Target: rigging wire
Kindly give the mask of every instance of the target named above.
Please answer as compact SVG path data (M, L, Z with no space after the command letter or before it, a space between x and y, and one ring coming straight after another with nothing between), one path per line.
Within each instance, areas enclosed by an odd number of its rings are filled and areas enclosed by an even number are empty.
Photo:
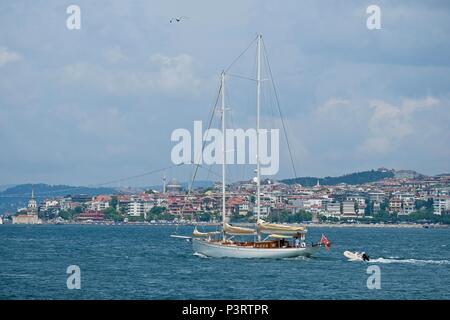
M41 196L49 194L65 192L73 191L78 189L93 188L100 187L121 182L135 179L139 178L160 172L176 167L182 166L187 164L185 163L181 163L179 164L173 165L139 174L137 175L126 177L105 182L96 184L91 184L86 186L82 186L76 187L76 186L64 189L53 190L44 192L35 192L35 196ZM0 198L17 197L28 196L29 192L25 193L17 194L12 194L0 195Z
M208 124L208 128L206 132L208 132L211 127L217 107L221 92L222 92L222 84L220 84L217 96L215 100L215 103L213 107L211 112L211 116ZM190 194L192 187L192 185L195 180L198 170L199 165L200 167L200 159L202 156L205 147L206 141L206 136L202 144L202 148L201 153L198 160L196 164L194 162L195 167L191 182L191 186L189 187L188 194Z
M295 179L297 178L297 173L296 171L294 162L292 152L287 133L286 125L284 119L281 109L278 94L271 69L268 57L267 52L264 41L262 40L263 47L265 60L266 60L270 78L274 92L275 98L280 116L284 134L285 136L291 163Z
M250 77L237 74L229 73L227 75L232 77L239 78L252 81L258 81L255 79Z
M192 192L193 184L197 175L199 167L201 166L200 163L201 158L205 147L206 141L206 136L204 140L203 140L201 152L198 159L197 163L194 163L195 167L194 172L192 176L191 182L188 186L188 189L187 194L184 198L183 205L181 209L180 214L183 218L183 215L187 201ZM208 132L211 127L216 111L216 110L222 89L222 84L220 84L216 99L213 107L211 111L211 114L210 119L208 124L208 128L206 132ZM178 224L175 231L176 234L178 231Z
M233 115L233 111L231 108L227 108L229 109L228 115L229 115L228 119L229 119L230 128L235 129L236 127L234 121ZM234 174L233 168L230 168L230 166L228 166L229 170L227 170L227 181L231 182L235 177ZM233 160L232 162L234 163L235 150L227 150L227 146L225 146L224 149L226 153L226 164L229 163L229 157L227 153L234 151L233 152ZM233 105L232 99L230 94L230 90L227 90L225 94L226 96L226 100L228 101L228 105ZM226 135L226 130L222 133ZM234 140L232 144L234 147Z
M200 168L205 170L209 173L207 174L211 174L218 177L222 177L220 176L222 175L214 171L209 167L206 167L202 165L198 165L199 167Z
M258 38L258 36L254 38L246 48L238 57L234 59L232 63L225 69L225 73L227 73L229 70L249 49Z

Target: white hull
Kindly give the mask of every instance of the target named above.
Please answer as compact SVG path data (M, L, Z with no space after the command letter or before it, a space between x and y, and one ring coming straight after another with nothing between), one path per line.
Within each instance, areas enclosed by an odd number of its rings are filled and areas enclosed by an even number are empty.
M288 258L302 256L310 256L321 247L319 245L312 247L312 246L296 248L260 248L246 247L234 245L225 245L218 242L213 242L203 239L192 238L194 252L210 257L219 258L227 257L230 258L272 258L270 259Z
M356 253L349 251L345 251L343 254L344 256L350 260L355 261L363 261L362 253L354 252Z

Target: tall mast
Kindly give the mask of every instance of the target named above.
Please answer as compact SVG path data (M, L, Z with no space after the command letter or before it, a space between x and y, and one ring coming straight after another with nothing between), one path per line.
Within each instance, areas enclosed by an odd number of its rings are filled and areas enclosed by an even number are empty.
M260 98L261 76L261 45L262 35L258 33L257 50L257 77L256 81L257 85L257 98L256 96L257 112L256 134L257 140L257 152L256 156L257 164L257 199L256 197L257 208L256 212L257 214L257 220L261 219L260 218L260 172L260 137L259 133L260 129Z
M221 98L222 120L222 209L223 231L223 238L225 241L225 234L224 229L225 231L226 205L225 188L226 180L225 182L226 166L226 149L225 145L226 141L225 126L225 73L226 72L222 71L221 76Z

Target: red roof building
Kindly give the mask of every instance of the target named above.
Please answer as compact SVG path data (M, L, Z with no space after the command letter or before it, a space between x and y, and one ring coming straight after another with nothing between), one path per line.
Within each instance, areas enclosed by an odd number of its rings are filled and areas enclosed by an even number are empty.
M86 221L90 220L95 221L103 221L105 220L104 213L99 211L88 210L80 214L76 219L76 220L81 221Z

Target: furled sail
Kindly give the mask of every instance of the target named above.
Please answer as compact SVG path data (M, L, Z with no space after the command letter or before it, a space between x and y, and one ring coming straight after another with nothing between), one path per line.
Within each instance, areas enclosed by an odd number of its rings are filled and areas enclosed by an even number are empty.
M275 233L276 234L294 234L298 233L302 234L307 232L306 228L302 226L298 226L286 225L280 224L268 223L261 219L259 219L257 223L257 227L259 232L269 234Z
M241 227L233 226L227 223L225 223L224 228L224 232L228 234L235 235L255 235L256 233L257 232L253 229Z
M271 234L270 233L269 238L282 239L290 239L294 237L290 235Z
M195 228L192 235L194 237L208 237L212 235L220 233L221 232L201 232L196 229L198 228Z

